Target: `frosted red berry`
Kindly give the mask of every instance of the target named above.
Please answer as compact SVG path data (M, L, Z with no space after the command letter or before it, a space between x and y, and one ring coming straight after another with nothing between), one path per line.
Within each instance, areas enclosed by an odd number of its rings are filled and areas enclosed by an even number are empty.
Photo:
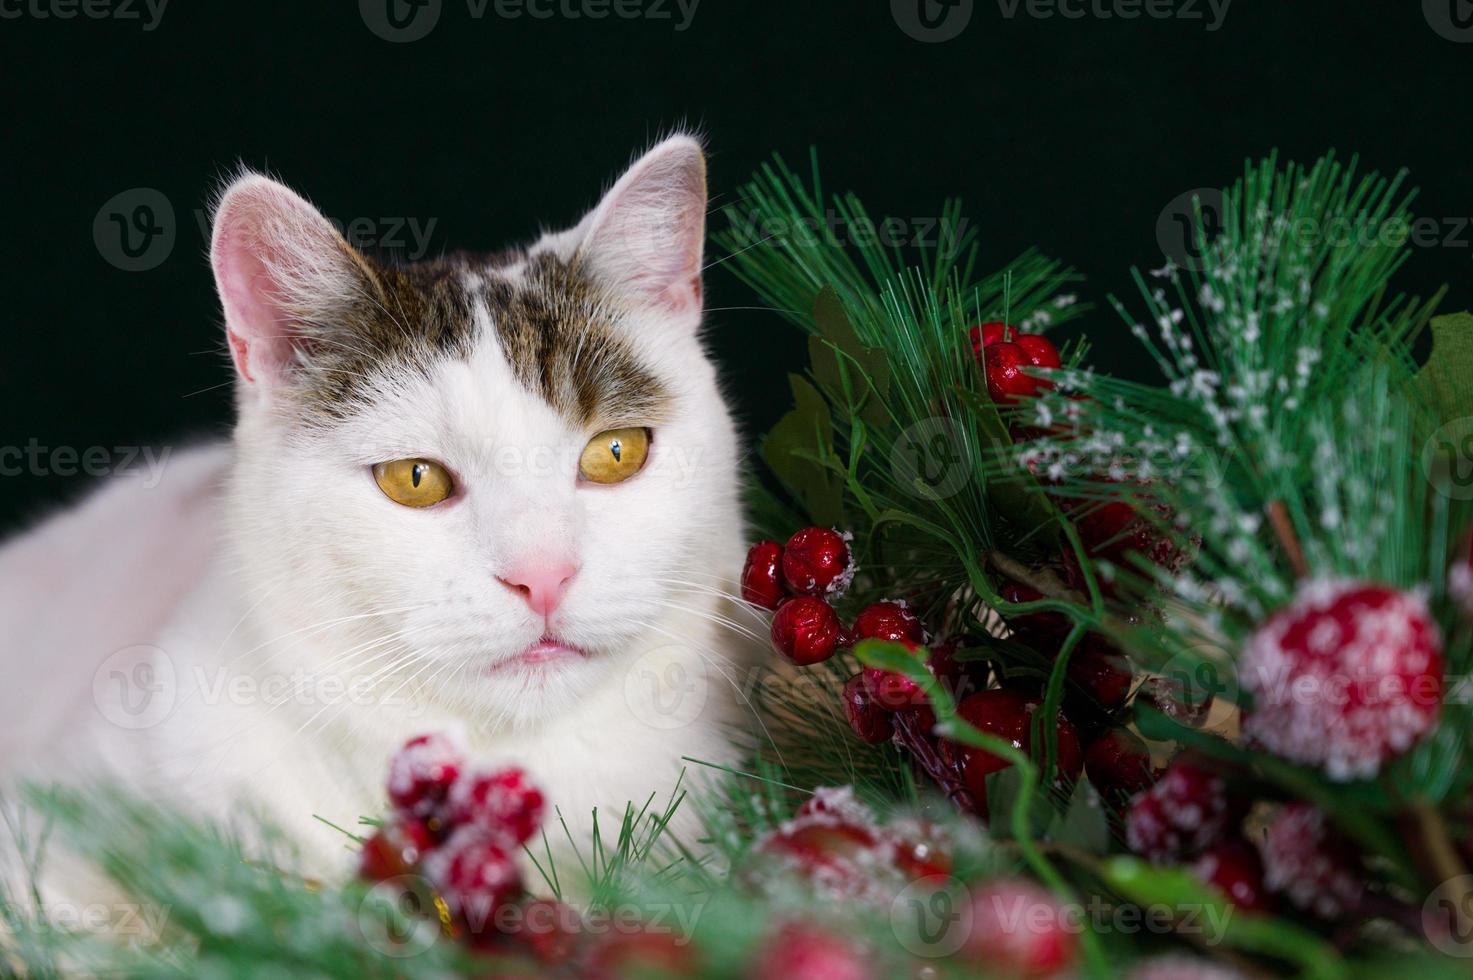
M951 875L953 868L953 842L943 829L927 821L911 818L902 818L892 822L886 829L887 834L895 843L895 864L908 879Z
M521 769L510 768L468 773L453 786L449 795L446 810L448 818L453 825L475 825L491 836L501 838L505 845L513 848L525 843L535 835L541 824L545 806L544 795Z
M1240 909L1246 911L1263 911L1269 907L1271 900L1265 884L1263 863L1258 850L1240 837L1229 836L1211 846L1192 861L1191 870L1199 879L1213 887Z
M1473 533L1466 534L1448 573L1448 592L1465 616L1473 618Z
M992 401L998 405L1009 405L1021 399L1036 396L1039 382L1025 372L1033 365L1026 352L1015 343L1003 341L987 346L983 352L984 370L987 388Z
M893 735L893 726L889 712L875 705L860 673L849 679L844 686L841 697L851 730L863 741L869 744L879 744L889 740Z
M925 631L920 621L903 603L892 601L882 601L867 606L855 617L853 632L857 640L872 638L894 641L907 640L922 644L925 639Z
M1259 846L1263 860L1266 885L1271 891L1282 894L1298 908L1329 920L1342 919L1357 910L1364 893L1363 876L1355 847L1330 827L1321 811L1307 804L1296 803L1285 806L1269 825Z
M960 717L978 730L1002 739L1034 758L1041 757L1033 748L1031 731L1033 716L1043 705L1040 700L1009 689L996 689L977 693L963 700L956 709ZM960 768L964 783L980 806L986 810L986 777L1012 765L1010 761L981 749L947 741L943 743L945 752ZM1069 782L1077 778L1083 766L1083 753L1075 728L1061 712L1055 720L1056 740L1056 767L1060 781Z
M781 563L783 550L781 545L774 541L764 540L756 543L749 550L741 578L741 595L746 602L768 609L776 609L786 593L782 582Z
M1250 740L1291 761L1320 767L1333 780L1372 778L1386 762L1405 752L1435 725L1442 702L1443 658L1440 634L1422 596L1377 584L1321 580L1303 585L1292 603L1275 614L1254 633L1243 651L1239 666L1242 685L1253 697L1252 711L1244 718L1244 733Z
M782 978L786 980L872 980L876 975L870 970L868 957L851 943L826 930L808 924L789 924L769 939L758 954L751 976L762 978Z
M993 881L976 889L971 900L971 929L961 955L972 962L985 967L988 975L1028 978L1052 977L1063 974L1076 960L1078 953L1078 929L1052 894L1034 883L1020 879Z
M1043 336L1034 334L1021 334L1013 342L1023 349L1033 366L1042 368L1057 369L1063 365L1059 354L1053 343Z
M488 835L476 827L468 826L456 830L445 844L431 855L424 865L426 875L437 888L450 910L471 936L487 936L495 932L497 911L522 896L523 887L514 858L500 839Z
M781 564L784 583L789 591L796 595L816 596L841 594L847 587L854 572L851 552L845 536L830 528L811 527L800 530L791 537L783 549Z
M1134 795L1150 787L1154 781L1154 774L1149 750L1144 741L1128 729L1117 727L1094 741L1085 753L1085 771L1090 781L1102 795L1118 797Z
M1225 780L1206 766L1189 759L1178 759L1171 764L1154 785L1134 798L1126 818L1126 840L1132 851L1158 864L1167 864L1199 852L1220 840L1230 830L1234 814L1229 802Z
M650 977L671 978L696 976L697 947L677 929L668 924L660 927L648 927L631 930L627 926L613 931L598 943L590 955L585 968L578 972L585 980L624 980L631 977Z
M437 734L425 734L412 739L391 759L387 788L390 801L398 810L421 818L432 816L444 801L451 786L459 776L463 762L461 752L448 737Z
M796 666L808 666L828 660L842 646L848 645L849 638L834 609L824 600L811 596L798 596L784 602L777 610L771 626L771 639L776 650Z

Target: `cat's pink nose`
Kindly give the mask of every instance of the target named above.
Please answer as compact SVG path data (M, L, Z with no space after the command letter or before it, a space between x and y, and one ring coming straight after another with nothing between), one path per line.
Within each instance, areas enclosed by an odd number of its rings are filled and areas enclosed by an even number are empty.
M521 595L533 611L544 617L550 615L559 605L570 581L577 572L577 567L568 562L551 562L518 566L504 577L498 575L498 580L507 587Z

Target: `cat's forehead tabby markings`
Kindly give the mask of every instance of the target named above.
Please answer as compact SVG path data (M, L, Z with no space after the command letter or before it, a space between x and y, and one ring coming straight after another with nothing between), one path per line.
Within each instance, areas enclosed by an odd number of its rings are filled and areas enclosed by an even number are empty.
M521 384L581 428L657 424L670 411L671 391L637 356L614 322L620 314L596 284L580 272L578 264L546 251L529 259L517 251L486 256L458 253L413 265L391 266L355 253L353 262L362 275L360 298L353 308L309 333L320 340L302 366L309 382L302 390L309 407L317 414L339 420L371 396L373 378L394 371L422 371L438 358L468 358L479 340L475 306L483 303L500 348ZM503 271L524 262L516 276Z

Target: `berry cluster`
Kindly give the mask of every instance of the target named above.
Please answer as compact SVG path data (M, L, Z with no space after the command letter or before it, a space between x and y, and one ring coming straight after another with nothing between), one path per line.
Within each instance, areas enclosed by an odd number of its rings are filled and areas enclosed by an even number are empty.
M972 328L971 335L974 353L984 369L987 390L995 404L1010 405L1037 395L1042 390L1051 386L1051 382L1031 375L1030 369L1057 369L1063 366L1060 355L1052 343L1042 335L1026 334L1001 321L991 321Z
M520 769L484 769L468 766L458 747L444 735L432 734L412 738L391 760L387 788L394 813L364 845L360 860L360 876L377 882L416 872L428 881L453 917L457 933L475 946L497 946L512 938L496 926L499 912L527 898L514 855L537 831L544 812L544 797Z

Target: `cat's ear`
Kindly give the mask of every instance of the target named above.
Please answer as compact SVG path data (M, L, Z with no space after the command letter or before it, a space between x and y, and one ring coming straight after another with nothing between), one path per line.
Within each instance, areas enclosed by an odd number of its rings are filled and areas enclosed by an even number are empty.
M317 209L283 184L250 172L229 184L215 208L210 259L225 316L228 346L241 379L263 389L284 383L313 345L328 339L322 335L338 317L364 298L372 287L373 272L367 262Z
M705 155L698 140L682 134L662 141L633 164L580 225L584 233L577 253L601 282L617 293L675 315L699 316L702 296L701 278L707 198Z

